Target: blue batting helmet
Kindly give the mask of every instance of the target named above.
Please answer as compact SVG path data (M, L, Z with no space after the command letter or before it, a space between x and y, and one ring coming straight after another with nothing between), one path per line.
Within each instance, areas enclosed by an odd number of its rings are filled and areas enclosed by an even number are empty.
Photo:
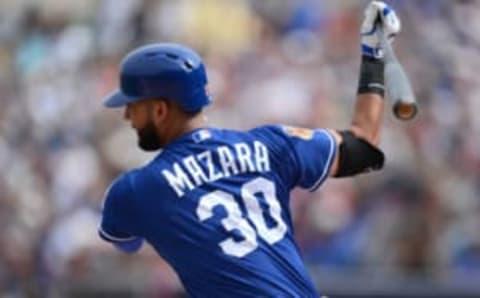
M187 111L193 112L201 109L210 103L211 99L207 89L207 77L205 67L200 56L190 48L181 45L169 43L161 43L141 47L128 54L122 61L120 73L120 88L107 97L104 103L105 107L118 107L141 100L155 98L171 100L177 102L181 108Z

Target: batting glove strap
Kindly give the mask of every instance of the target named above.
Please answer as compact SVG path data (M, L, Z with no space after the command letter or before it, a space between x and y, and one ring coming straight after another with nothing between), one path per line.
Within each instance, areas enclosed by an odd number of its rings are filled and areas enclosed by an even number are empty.
M360 73L358 89L357 94L370 93L375 93L381 95L383 99L385 90L384 85L384 68L385 64L383 59L374 58L367 55L363 55L362 58Z

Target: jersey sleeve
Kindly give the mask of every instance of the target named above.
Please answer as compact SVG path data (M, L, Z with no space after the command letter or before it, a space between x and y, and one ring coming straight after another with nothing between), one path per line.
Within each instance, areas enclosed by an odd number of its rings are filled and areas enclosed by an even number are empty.
M132 242L138 239L135 230L134 219L135 217L133 213L135 209L133 203L132 197L133 193L130 181L128 175L124 174L116 179L109 187L106 192L102 210L102 219L98 231L101 238L109 242L118 243Z
M337 144L332 134L327 129L311 129L281 125L268 127L272 133L270 134L271 138L270 143L275 143L274 147L277 155L280 154L280 160L285 161L279 167L283 168L283 172L288 173L285 178L289 184L303 188L314 192L325 180L328 176L337 152Z

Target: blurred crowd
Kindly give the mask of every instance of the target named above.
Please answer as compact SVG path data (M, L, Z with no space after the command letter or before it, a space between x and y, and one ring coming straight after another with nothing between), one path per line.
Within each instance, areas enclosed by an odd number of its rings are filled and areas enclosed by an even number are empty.
M181 42L196 49L205 57L214 103L207 111L210 126L246 129L262 124L281 123L310 127L347 128L353 109L360 61L359 28L363 9L368 1L348 0L120 0L0 0L0 297L87 297L96 293L105 297L182 297L181 286L172 271L147 247L134 257L122 255L98 238L97 233L103 194L110 181L123 170L142 165L153 156L137 149L135 133L122 120L122 112L102 108L102 98L118 86L118 65L124 54L139 45L156 42ZM369 276L368 281L409 279L435 281L466 280L466 286L474 286L480 277L480 108L480 55L480 1L458 0L391 0L403 22L403 32L396 38L395 49L411 79L420 105L419 117L409 123L393 119L388 102L381 144L387 158L385 170L351 179L330 179L314 194L294 190L291 203L297 239L305 260L320 288L325 287L322 276Z

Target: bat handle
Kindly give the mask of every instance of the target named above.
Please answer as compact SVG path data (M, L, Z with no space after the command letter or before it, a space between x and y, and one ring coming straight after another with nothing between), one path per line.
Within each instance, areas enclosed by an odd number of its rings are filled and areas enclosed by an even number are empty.
M385 33L381 22L377 22L376 26L378 26L377 33L379 37L381 48L383 49L384 53L384 57L385 63L387 63L394 62L394 63L398 62L398 60L392 47L390 41L389 43L388 38Z

